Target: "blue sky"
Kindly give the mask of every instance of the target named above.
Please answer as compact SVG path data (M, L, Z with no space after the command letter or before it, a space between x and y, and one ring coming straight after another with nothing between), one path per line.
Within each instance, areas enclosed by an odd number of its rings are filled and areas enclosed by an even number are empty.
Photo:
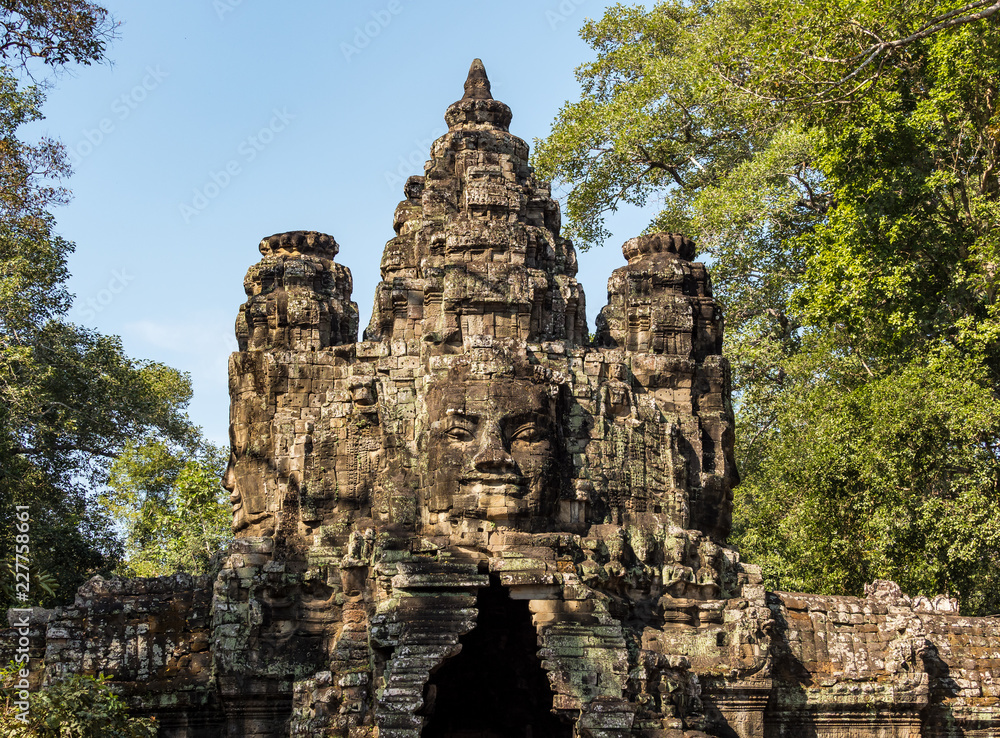
M432 141L444 132L445 107L461 97L466 71L475 56L485 61L494 96L513 108L512 132L529 142L546 135L561 105L580 94L573 69L594 54L577 36L585 17L599 17L607 4L591 0L481 2L393 0L369 2L230 0L172 0L168 3L119 0L103 3L121 23L118 40L109 48L110 65L73 68L57 78L44 107L46 119L25 134L55 136L67 146L75 171L68 183L75 196L71 204L55 211L59 232L78 246L70 262L70 289L77 297L69 319L121 337L128 355L164 362L191 374L195 392L190 415L216 443L228 442L227 358L236 349L233 328L246 269L258 259L257 244L262 237L287 230L317 230L334 235L341 247L337 260L352 269L363 328L370 315L382 249L392 234L392 216L407 175L421 173ZM606 247L580 254L580 279L587 294L589 327L605 301L607 277L624 262L618 246L647 225L649 212L621 212L609 224L614 235Z

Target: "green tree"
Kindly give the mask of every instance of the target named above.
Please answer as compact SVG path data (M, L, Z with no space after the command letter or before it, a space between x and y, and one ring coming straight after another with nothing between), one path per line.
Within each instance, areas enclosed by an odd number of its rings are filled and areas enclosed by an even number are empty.
M14 687L18 671L12 666L0 671L0 735L4 738L154 738L157 733L155 719L136 718L129 715L125 701L112 691L106 676L90 677L76 674L32 693L28 723L19 720Z
M103 60L107 44L114 38L117 25L105 8L85 0L6 0L1 4L3 36L0 45L0 55L6 64L26 69L31 60L38 60L51 67L59 67L70 62L85 64Z
M14 565L17 506L26 506L30 514L31 594L25 604L52 604L69 600L80 583L94 573L111 571L122 559L115 522L97 495L108 479L112 463L132 444L163 442L176 454L195 453L201 438L184 413L192 392L188 377L159 363L133 360L124 354L119 340L65 321L72 298L66 288L66 259L75 247L55 233L52 208L66 201L68 194L61 182L70 173L62 145L48 138L32 143L21 139L21 126L41 118L42 92L31 76L41 69L60 70L64 64L100 62L116 25L104 9L83 0L38 0L0 3L0 247L0 554L3 558L0 609L7 609L17 591L9 574Z
M780 399L769 407L768 427L754 437L747 419L738 440L744 482L736 491L738 522L735 536L745 553L766 570L772 588L857 594L874 578L892 578L910 593L960 593L965 611L984 613L1000 612L1000 577L995 556L1000 547L1000 498L996 493L1000 406L982 365L949 352L871 378L858 363L839 362L836 376L816 377L831 366L826 347L817 347L816 365L798 355Z
M663 208L649 228L687 232L698 240L727 316L727 350L733 362L742 486L737 495L735 540L748 558L763 564L771 586L856 593L873 576L893 577L912 591L959 593L968 612L995 609L999 595L992 575L997 563L996 510L999 352L996 292L1000 235L997 134L1000 130L995 69L1000 58L1000 3L921 0L891 7L871 0L787 3L774 0L704 0L660 3L649 10L618 5L582 30L597 59L578 68L582 98L563 107L549 137L536 145L536 166L568 186L568 230L586 246L606 239L603 216L623 204L662 200Z
M121 562L121 549L112 510L100 504L98 492L108 480L113 462L134 442L147 439L169 444L175 454L190 453L198 442L198 431L190 425L184 412L191 395L189 379L165 365L132 360L123 354L119 340L52 319L43 326L25 348L22 360L8 364L2 376L12 396L0 414L0 469L0 518L3 522L0 536L5 554L13 555L15 506L27 506L30 513L30 556L34 569L56 579L53 593L31 587L37 596L31 603L67 601L81 582L96 572L109 572Z
M140 444L129 444L112 466L108 492L104 495L103 504L124 527L125 551L120 573L132 576L157 576L182 571L198 574L209 572L213 556L223 551L232 538L231 526L232 516L229 492L222 488L221 481L229 454L209 443L203 443L195 453L171 448L160 440Z

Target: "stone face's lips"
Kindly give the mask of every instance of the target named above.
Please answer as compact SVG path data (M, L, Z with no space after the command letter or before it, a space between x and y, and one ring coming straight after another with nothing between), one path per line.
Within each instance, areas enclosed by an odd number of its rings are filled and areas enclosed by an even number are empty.
M493 496L504 496L518 498L523 497L527 491L527 486L522 478L514 476L505 476L501 477L490 477L468 478L461 480L463 491L472 492Z

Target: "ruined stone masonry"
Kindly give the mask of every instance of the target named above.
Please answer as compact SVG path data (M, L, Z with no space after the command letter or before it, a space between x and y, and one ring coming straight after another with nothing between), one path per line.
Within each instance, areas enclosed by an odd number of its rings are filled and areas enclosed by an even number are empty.
M334 261L339 247L331 235L300 231L266 237L244 283L248 297L235 323L240 349L230 360L232 456L225 483L232 495L236 541L214 576L88 582L73 606L32 613L36 676L49 681L69 672L109 672L140 713L157 715L163 737L318 736L399 738L758 737L902 738L1000 735L1000 620L962 617L948 598L909 598L890 582L876 582L863 598L765 592L759 572L726 546L736 472L728 366L721 353L723 320L691 240L675 234L647 234L624 243L625 265L613 272L593 340L589 340L574 248L560 233L560 208L528 164L528 146L508 130L512 111L493 97L482 63L474 61L461 99L444 113L449 131L434 142L423 175L409 178L385 248L372 319L360 341L350 271Z

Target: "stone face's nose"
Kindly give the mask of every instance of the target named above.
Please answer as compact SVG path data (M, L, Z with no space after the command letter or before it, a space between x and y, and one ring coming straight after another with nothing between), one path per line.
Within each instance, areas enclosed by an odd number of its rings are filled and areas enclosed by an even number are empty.
M470 67L468 76L464 86L465 93L462 99L477 99L492 100L490 80L489 82L483 62L479 59L475 58Z
M497 424L490 424L484 429L479 450L473 458L473 466L479 472L495 474L514 473L517 469L516 465L506 446L501 430Z
M222 481L222 487L231 493L231 500L235 502L232 498L238 496L235 491L235 483L236 479L235 472L235 454L231 453Z

